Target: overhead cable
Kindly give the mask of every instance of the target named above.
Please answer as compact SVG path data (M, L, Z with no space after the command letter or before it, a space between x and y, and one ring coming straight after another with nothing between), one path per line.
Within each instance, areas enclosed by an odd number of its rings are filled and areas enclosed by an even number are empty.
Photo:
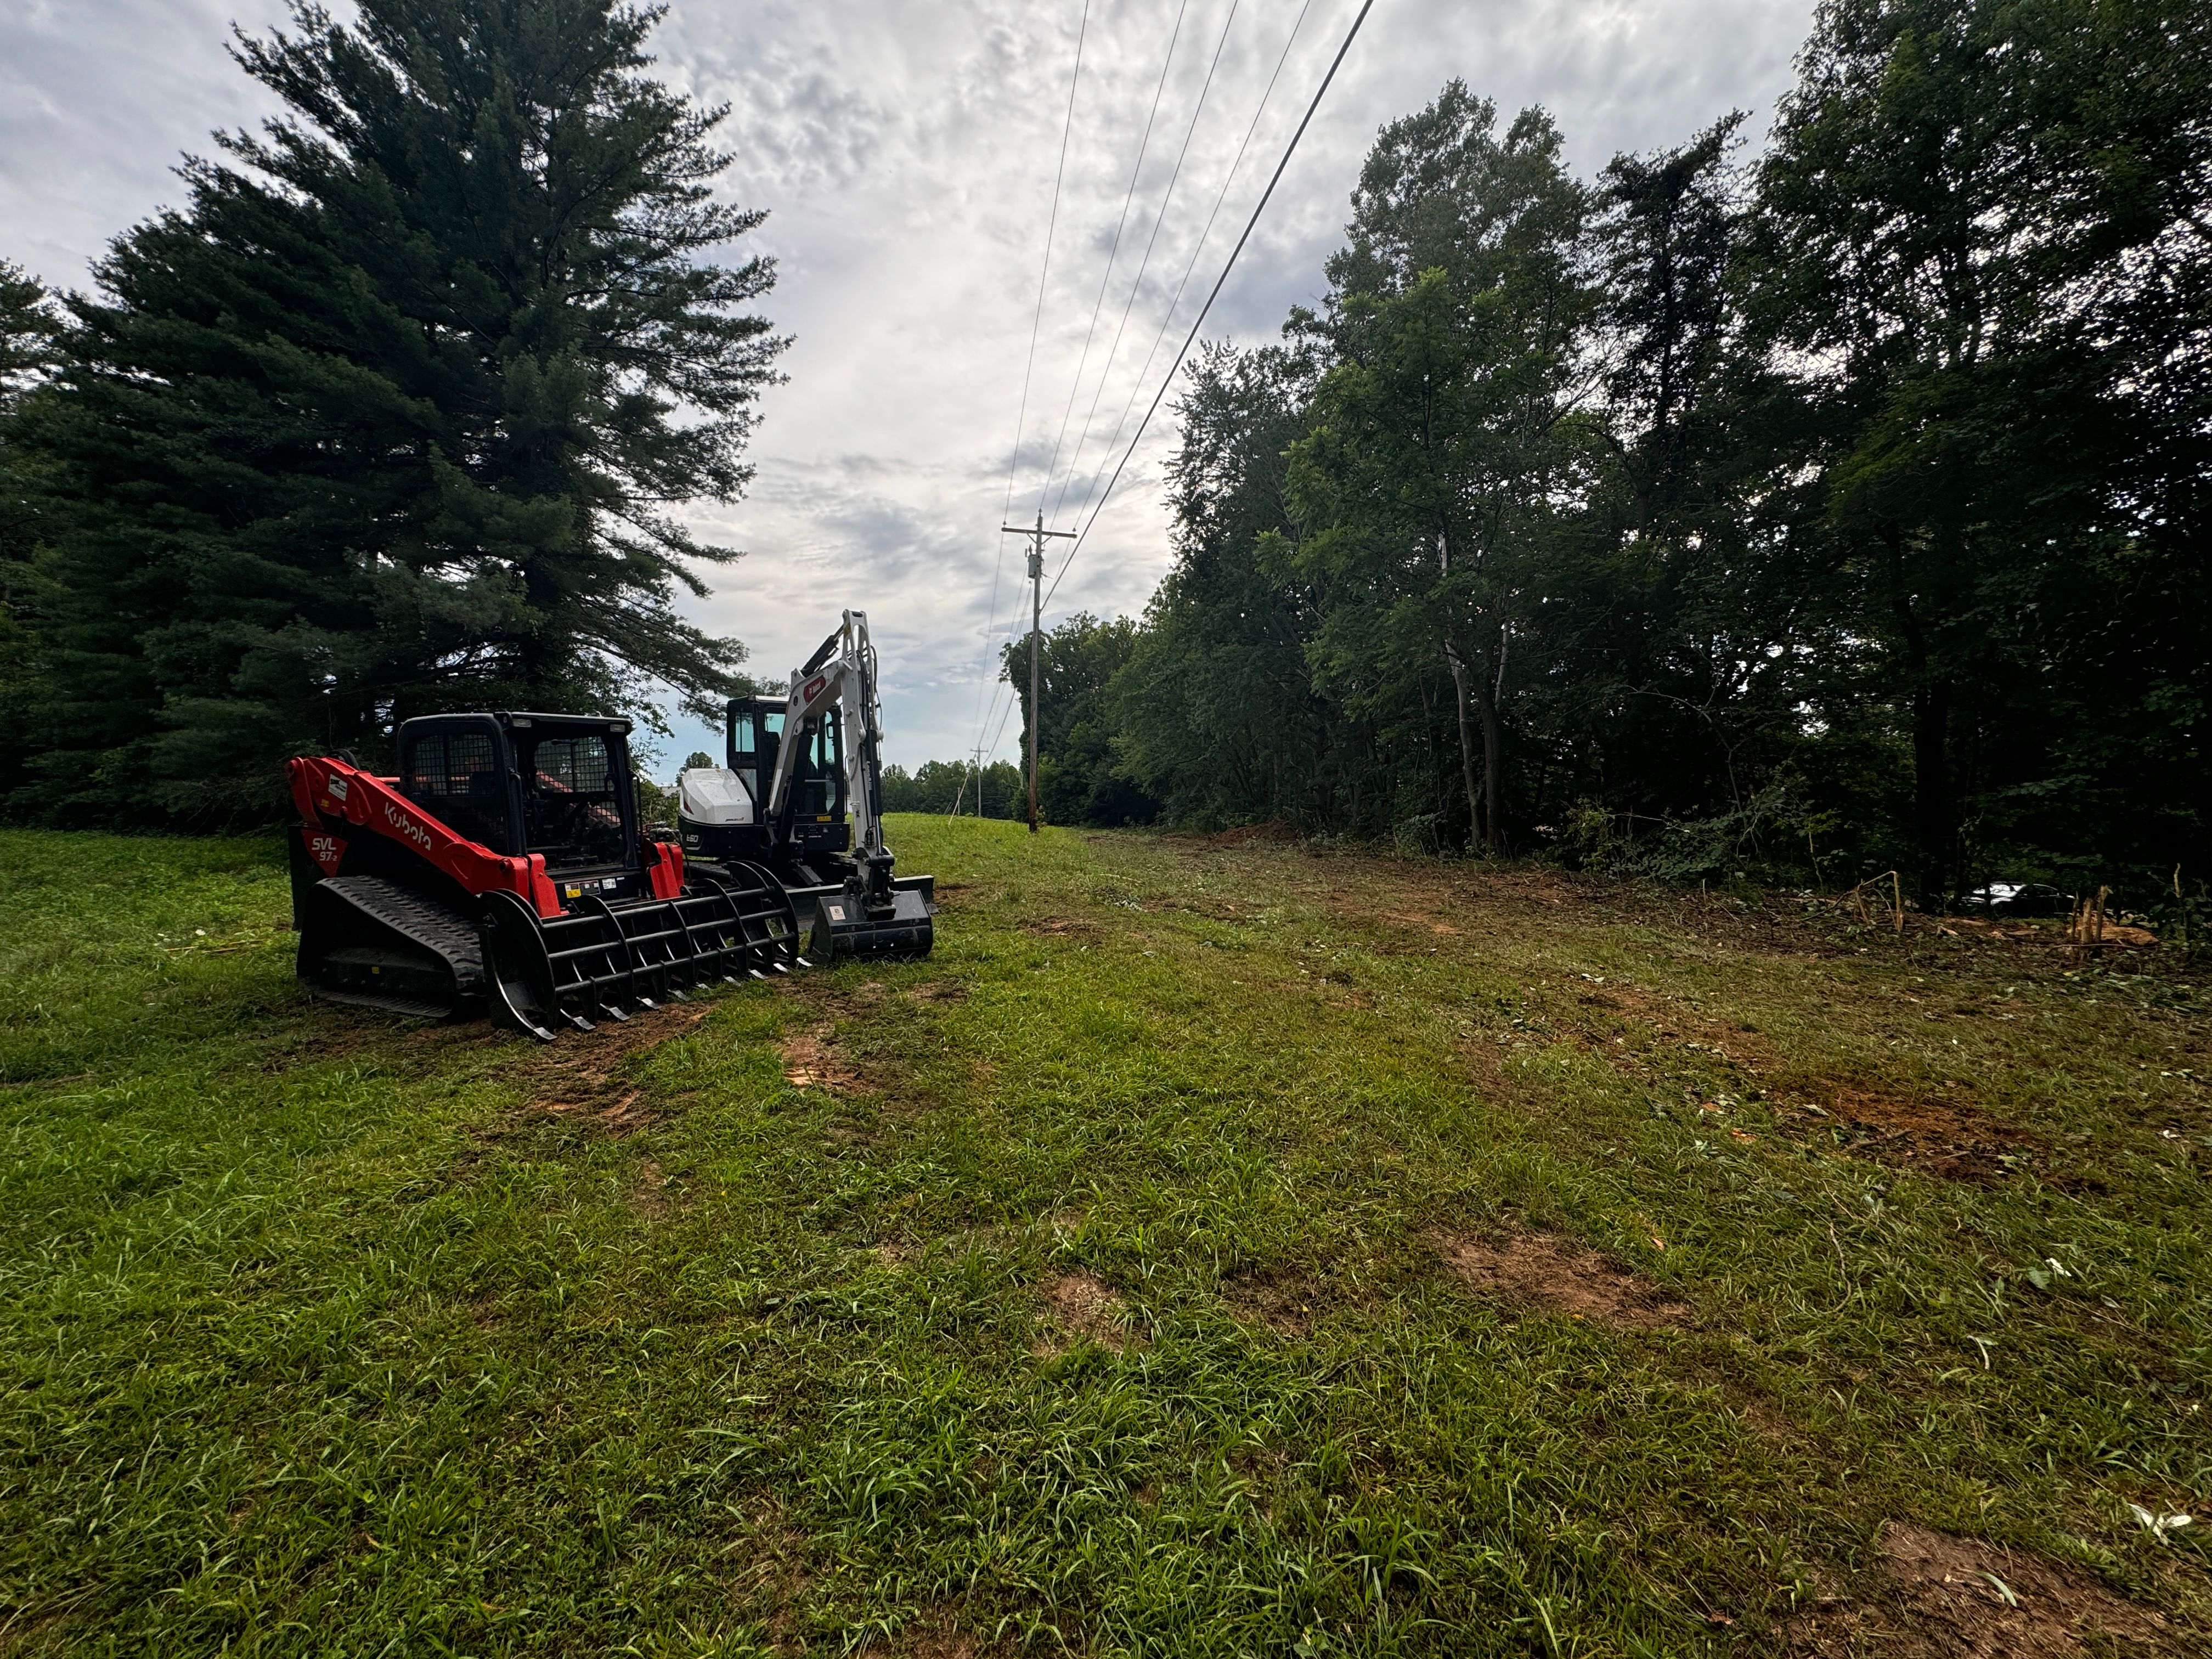
M1101 460L1091 488L1079 503L1078 511L1091 501L1099 479L1104 473L1107 458L1110 458L1129 413L1133 410L1134 399L1146 379L1152 362L1177 309L1190 277L1210 236L1211 230L1224 202L1258 126L1271 100L1273 93L1314 0L1305 0L1284 44L1275 65L1230 167L1224 174L1200 236L1194 243L1170 301L1135 379L1113 433L1107 441L1105 455ZM990 701L978 730L978 744L981 743L984 732L989 730L991 715L997 711L1000 685L994 679L991 686ZM995 620L995 573L993 617ZM999 727L1002 735L1005 723L1003 718ZM991 745L995 750L997 739L994 736ZM982 701L979 690L979 702Z
M1180 301L1243 159L1313 1L1305 0L1288 36L1261 98L1218 191L1205 225L1194 244L1145 359L1133 382L1127 399L1088 488L1076 506L1079 513L1091 501L1142 386L1147 380L1152 364L1180 305Z
M1057 520L1069 486L1076 476L1122 337L1146 274L1215 76L1226 40L1239 7L1239 0L1231 1L1170 175L1114 337L1103 362L1101 374L1067 473L1062 481L1049 516ZM1113 440L1109 441L1108 450L1110 454Z
M1040 484L1036 507L1042 513L1076 398L1107 289L1149 142L1188 1L1180 0L1176 18L1139 144L1136 160L1109 249L1070 394L1052 455Z
M1258 221L1375 0L1364 0L1332 63L1206 301L1195 318L1170 369L1162 382L1121 459L1076 538L1045 598L1048 603L1099 515L1151 419L1178 373L1212 304L1216 301Z
M1011 513L1011 499L1017 469L1048 276L1066 156L1087 31L1089 0L1085 0L1079 27L1079 37L1048 220L1014 441L1011 450L1002 520ZM995 631L995 608L1003 567L1004 540L999 538L986 628L984 666L988 669L993 635ZM984 687L988 681L979 681L979 744L989 717L984 704Z

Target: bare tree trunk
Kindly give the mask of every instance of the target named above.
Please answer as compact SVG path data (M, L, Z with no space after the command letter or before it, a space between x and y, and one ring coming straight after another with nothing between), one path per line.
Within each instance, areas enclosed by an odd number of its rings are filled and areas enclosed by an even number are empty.
M1887 536L1893 605L1904 637L1911 678L1911 703L1915 780L1915 815L1918 898L1924 911L1934 912L1942 908L1948 896L1949 854L1954 837L1948 774L1948 739L1953 688L1934 668L1925 629L1911 601L1904 571L1902 534L1893 530Z
M1469 709L1468 665L1455 643L1448 641L1444 651L1455 683L1457 723L1463 782L1470 817L1471 840L1477 845L1490 846L1492 826L1486 820L1476 782ZM1486 769L1488 764L1489 739L1486 728Z
M1948 682L1938 679L1916 685L1911 696L1915 770L1919 898L1923 911L1935 912L1945 906L1949 885L1949 854L1954 837L1948 774L1948 736L1952 688Z
M1502 732L1495 687L1486 673L1478 679L1478 702L1484 754L1484 793L1486 850L1493 856L1502 855L1504 849L1502 823Z

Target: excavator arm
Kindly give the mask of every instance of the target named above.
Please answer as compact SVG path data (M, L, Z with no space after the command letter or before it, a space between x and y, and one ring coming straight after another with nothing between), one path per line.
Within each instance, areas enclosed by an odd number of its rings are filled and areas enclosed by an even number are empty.
M833 708L843 710L848 739L842 757L853 833L848 876L838 884L791 890L815 957L824 960L841 955L926 954L933 940L933 878L894 877L894 858L883 839L881 764L882 723L878 692L878 666L864 612L848 610L837 629L792 678L777 758L763 795L764 816L781 842L791 841L794 777L812 733Z
M843 757L847 799L853 820L853 858L872 872L878 862L887 880L890 860L883 842L881 818L881 718L877 690L876 655L869 640L866 612L847 610L838 629L825 640L805 665L793 674L784 722L784 735L766 793L764 817L787 830L794 771L811 733L833 707L847 710L848 741Z

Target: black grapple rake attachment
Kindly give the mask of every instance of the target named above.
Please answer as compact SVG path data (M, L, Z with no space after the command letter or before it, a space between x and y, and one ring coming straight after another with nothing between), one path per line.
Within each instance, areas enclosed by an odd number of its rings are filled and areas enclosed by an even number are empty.
M733 863L718 878L695 872L684 891L675 897L616 902L585 896L566 915L544 919L519 896L501 891L487 894L482 923L485 986L494 1020L545 1042L562 1028L590 1031L599 1018L627 1019L632 1009L649 1009L695 987L766 976L805 964L794 907L781 885L764 869Z

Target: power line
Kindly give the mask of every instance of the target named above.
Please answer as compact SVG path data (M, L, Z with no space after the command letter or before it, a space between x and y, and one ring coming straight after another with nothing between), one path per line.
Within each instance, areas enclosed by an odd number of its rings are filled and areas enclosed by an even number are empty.
M1050 484L1079 386L1113 266L1118 255L1118 246L1140 173L1161 98L1189 0L1180 0L1176 19L1143 133L1132 176L1114 235L1075 375L1054 450L1040 486L1037 507L1042 512Z
M1294 154L1296 149L1375 1L1364 0L1309 106L1206 300L1121 459L1076 539L1045 598L1048 603L1099 515L1151 419L1181 368L1183 361Z
M1011 452L1002 518L1010 514L1012 494L1016 473L1049 268L1057 213L1087 31L1087 19L1090 0L1085 0L1054 188L1019 406L1014 441ZM997 546L986 630L984 666L988 671L992 638L995 632L995 605L1002 574L1004 544L1001 540ZM983 692L988 681L979 680L979 744L989 715Z
M1079 364L1052 454L1040 483L1037 508L1042 514L1045 494L1049 490L1074 401L1079 392L1080 384L1113 267L1118 255L1119 243L1139 179L1165 82L1171 69L1174 52L1179 40L1181 25L1187 13L1188 0L1179 0L1178 12L1143 132L1130 180L1111 244L1079 359ZM991 641L995 637L995 601L1002 568L1003 544L994 567L992 603L987 635L985 667L988 672ZM977 763L980 766L982 729L988 725L991 708L995 707L997 691L993 688L990 703L985 706L978 732ZM1012 461L1010 457L1010 474L1006 505L1010 515ZM1040 318L1043 299L1042 277L1037 310ZM1028 377L1025 370L1024 400L1024 418ZM979 683L979 705L984 702L982 683ZM1033 320L1032 361L1037 325ZM1062 153L1063 167L1067 137L1064 131ZM1071 122L1074 90L1072 84L1070 104ZM1016 456L1018 453L1019 436L1018 432ZM1080 57L1080 41L1079 45L1079 74ZM1058 186L1055 183L1055 210Z
M1313 1L1305 0L1281 51L1275 67L1229 170L1225 173L1205 225L1193 247L1172 297L1130 391L1091 483L1077 506L1079 513L1091 500L1119 438L1164 336L1180 305L1180 301L1243 159Z
M1007 487L1001 517L1010 514L1012 484L1017 470L1023 426L1025 422L1027 395L1030 386L1056 223L1057 206L1061 193L1065 166L1087 30L1087 19L1090 0L1085 0L1079 31L1079 39L1048 224L1038 288L1013 447L1010 453Z
M1066 475L1054 503L1052 516L1057 520L1069 485L1073 483L1119 347L1179 179L1182 167L1209 94L1228 35L1239 7L1239 0L1231 1L1167 185L1114 337L1103 362L1098 383Z
M1212 228L1239 170L1250 143L1272 99L1272 95L1314 0L1305 0L1290 31L1251 120L1248 125L1231 167L1224 175L1200 236L1194 245L1173 296L1147 352L1146 357L1133 383L1129 395L1106 447L1106 456L1110 456L1144 381L1176 310L1196 264L1210 236ZM991 714L996 711L1000 693L1000 684L995 680L990 683L990 697L978 730L978 756L982 752L983 733L989 729ZM1105 468L1105 458L1102 457L1097 474L1094 475L1091 489L1086 491L1081 505L1088 503ZM994 620L995 617L996 575L994 571ZM994 736L990 743L994 752L999 738ZM1002 716L999 732L1002 737L1005 720ZM979 685L979 703L983 702L981 689ZM1232 21L1235 9L1232 4L1231 14ZM1225 40L1226 25L1223 34Z

